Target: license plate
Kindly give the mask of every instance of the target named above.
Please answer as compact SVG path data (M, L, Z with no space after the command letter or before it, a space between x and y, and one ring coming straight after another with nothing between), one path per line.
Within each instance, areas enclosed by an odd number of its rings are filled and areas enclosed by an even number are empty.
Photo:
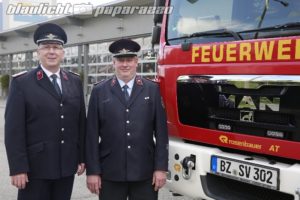
M279 169L274 168L242 161L222 157L218 156L211 156L211 172L215 174L240 181L272 189L279 190Z

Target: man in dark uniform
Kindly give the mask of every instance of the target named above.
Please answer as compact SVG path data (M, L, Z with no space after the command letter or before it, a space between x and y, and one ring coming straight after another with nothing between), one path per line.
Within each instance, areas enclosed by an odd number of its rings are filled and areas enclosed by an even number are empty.
M81 81L78 75L60 69L60 63L63 59L64 55L63 45L67 42L67 37L65 32L59 25L48 23L38 27L34 34L34 40L38 47L37 52L40 63L38 67L28 72L25 72L15 75L12 80L7 102L5 114L5 142L9 165L12 185L18 187L18 200L70 200L72 191L75 172L80 175L85 171L84 156L85 132L85 125L86 117L84 99Z
M86 153L87 175L87 187L93 193L98 193L101 200L126 200L127 196L131 200L156 200L158 191L165 183L168 164L168 138L165 112L162 103L158 85L151 81L136 75L138 63L137 53L140 49L139 44L129 39L122 39L110 44L109 51L114 54L113 63L115 70L115 74L112 78L98 84L93 88L89 105L87 123Z

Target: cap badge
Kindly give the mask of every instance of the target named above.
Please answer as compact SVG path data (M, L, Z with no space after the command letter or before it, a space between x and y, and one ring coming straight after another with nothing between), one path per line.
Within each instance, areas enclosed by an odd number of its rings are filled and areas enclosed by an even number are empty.
M120 50L119 53L123 53L124 54L129 52L131 52L127 49L124 48Z
M52 39L57 38L57 36L51 33L45 36L45 37L49 39L50 40L54 40Z

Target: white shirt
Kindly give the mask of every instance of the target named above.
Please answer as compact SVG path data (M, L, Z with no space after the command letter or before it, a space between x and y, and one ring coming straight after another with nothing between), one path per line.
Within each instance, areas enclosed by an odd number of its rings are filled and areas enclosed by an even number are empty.
M53 73L51 72L45 68L41 65L40 65L43 71L45 72L47 76L50 80L52 83L53 79L51 77L52 74L56 74L57 75L57 79L56 80L59 86L61 91L62 91L62 88L60 74L60 68L57 72Z
M130 96L133 88L135 77L132 79L126 84L128 87L127 91L128 91L129 96ZM123 91L123 87L125 84L125 82L118 78L117 79Z

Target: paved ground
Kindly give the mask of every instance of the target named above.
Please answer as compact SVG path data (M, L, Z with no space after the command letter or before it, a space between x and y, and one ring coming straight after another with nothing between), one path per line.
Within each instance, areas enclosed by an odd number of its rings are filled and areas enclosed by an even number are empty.
M5 102L2 100L0 100L0 199L3 200L16 200L17 189L10 184L10 180L6 155L4 144L4 116ZM96 200L98 199L96 195L91 194L87 189L85 185L85 174L84 176L76 177L75 182L74 188L72 196L72 200ZM169 193L167 189L162 189L159 193L159 200L191 200L190 198L184 197L173 197L170 192Z

